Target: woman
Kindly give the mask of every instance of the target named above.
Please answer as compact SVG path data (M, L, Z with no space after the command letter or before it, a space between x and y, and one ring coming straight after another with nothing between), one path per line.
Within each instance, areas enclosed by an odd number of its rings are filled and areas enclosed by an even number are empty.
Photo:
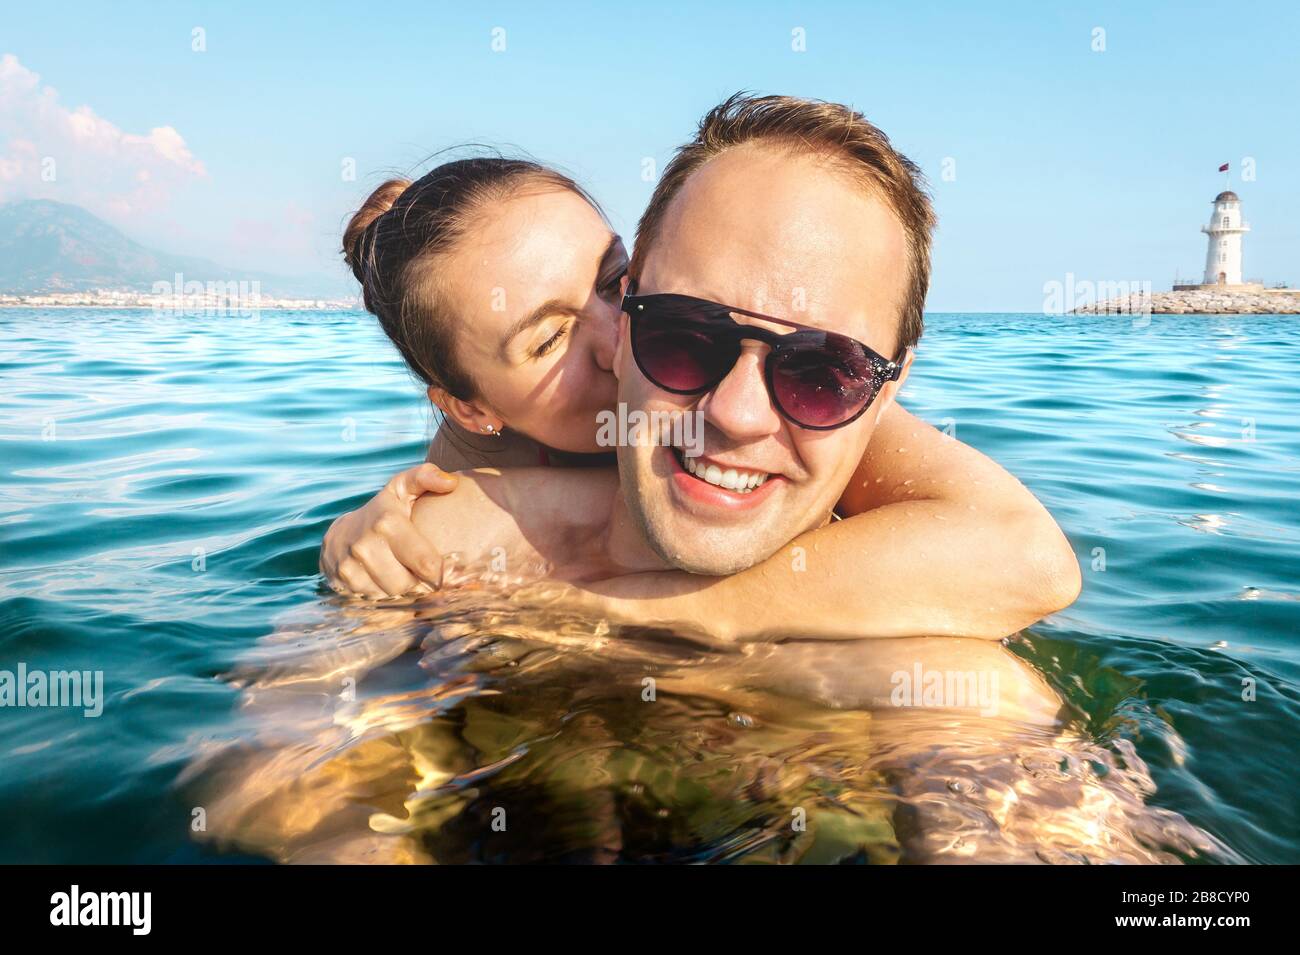
M344 235L344 252L363 289L363 298L445 417L425 465L399 474L368 504L334 522L322 547L322 570L336 590L369 597L406 593L440 583L441 556L410 522L412 504L421 493L451 490L456 478L437 469L607 463L596 442L597 414L615 404L616 382L611 370L627 261L624 247L590 197L568 177L530 162L494 157L447 162L414 183L391 181L378 188L353 218ZM812 546L854 573L806 573L784 553L729 579L710 598L710 624L730 636L755 639L763 628L795 632L809 600L844 609L844 632L859 636L953 635L1000 638L1070 603L1078 593L1078 568L1068 544L1044 508L1010 475L989 459L921 422L895 404L882 402L876 433L836 511L847 520L812 533ZM657 620L672 619L677 601L693 610L691 574L667 572L642 576L631 589L608 593L610 616L625 617L652 601ZM762 603L767 624L738 623L739 613ZM892 541L888 563L868 560L881 536Z

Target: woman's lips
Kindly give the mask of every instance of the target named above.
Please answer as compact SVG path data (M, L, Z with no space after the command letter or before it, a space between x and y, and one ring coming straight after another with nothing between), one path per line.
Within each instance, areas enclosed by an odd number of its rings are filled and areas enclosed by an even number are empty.
M774 493L775 485L785 480L780 475L770 474L762 484L747 492L732 490L716 485L695 476L686 471L678 457L676 449L667 447L659 449L667 456L670 463L670 478L676 491L690 503L731 511L745 511L759 506Z

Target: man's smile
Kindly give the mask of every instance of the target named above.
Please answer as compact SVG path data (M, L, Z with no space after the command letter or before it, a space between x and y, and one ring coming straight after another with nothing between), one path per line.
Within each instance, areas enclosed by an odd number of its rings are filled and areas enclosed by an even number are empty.
M681 460L685 470L694 476L716 486L741 493L748 493L760 486L771 476L769 472L728 466L713 461L703 455L693 458L682 455Z
M755 508L768 499L785 479L780 475L760 470L727 466L703 456L687 459L678 448L664 448L660 450L670 462L670 475L674 496L691 510L698 511L702 508L709 510L742 511Z

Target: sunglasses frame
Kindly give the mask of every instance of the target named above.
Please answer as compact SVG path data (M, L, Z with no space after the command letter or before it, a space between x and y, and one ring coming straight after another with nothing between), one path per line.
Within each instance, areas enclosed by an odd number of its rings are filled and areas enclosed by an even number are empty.
M783 418L801 429L817 431L835 430L853 423L872 405L886 383L898 380L906 363L907 349L895 360L888 359L861 342L848 336L787 320L690 296L672 293L626 294L622 301L622 311L628 315L633 325L646 320L648 312L656 303L690 307L703 318L700 324L712 324L734 336L738 342L757 341L770 346L764 362L764 377L770 400ZM871 397L849 418L831 425L809 425L796 420L781 404L775 386L775 364L778 353L812 340L803 333L820 336L821 340L838 339L849 343L862 351L871 364L873 389ZM667 388L648 372L636 347L636 332L633 328L630 342L634 359L643 377L662 390L681 395L699 395L716 388L730 373L731 367L717 380L699 389L685 390ZM797 332L784 334L735 321L733 313L793 328Z

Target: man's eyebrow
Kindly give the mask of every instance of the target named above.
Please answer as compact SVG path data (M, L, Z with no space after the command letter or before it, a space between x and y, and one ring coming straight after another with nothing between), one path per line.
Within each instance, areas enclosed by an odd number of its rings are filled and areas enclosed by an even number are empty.
M577 313L581 308L557 298L553 298L543 303L513 323L503 337L500 348L501 358L508 358L507 353L510 343L519 335L551 315L558 313ZM613 233L598 262L598 279L616 253L622 251L622 238L618 235Z

